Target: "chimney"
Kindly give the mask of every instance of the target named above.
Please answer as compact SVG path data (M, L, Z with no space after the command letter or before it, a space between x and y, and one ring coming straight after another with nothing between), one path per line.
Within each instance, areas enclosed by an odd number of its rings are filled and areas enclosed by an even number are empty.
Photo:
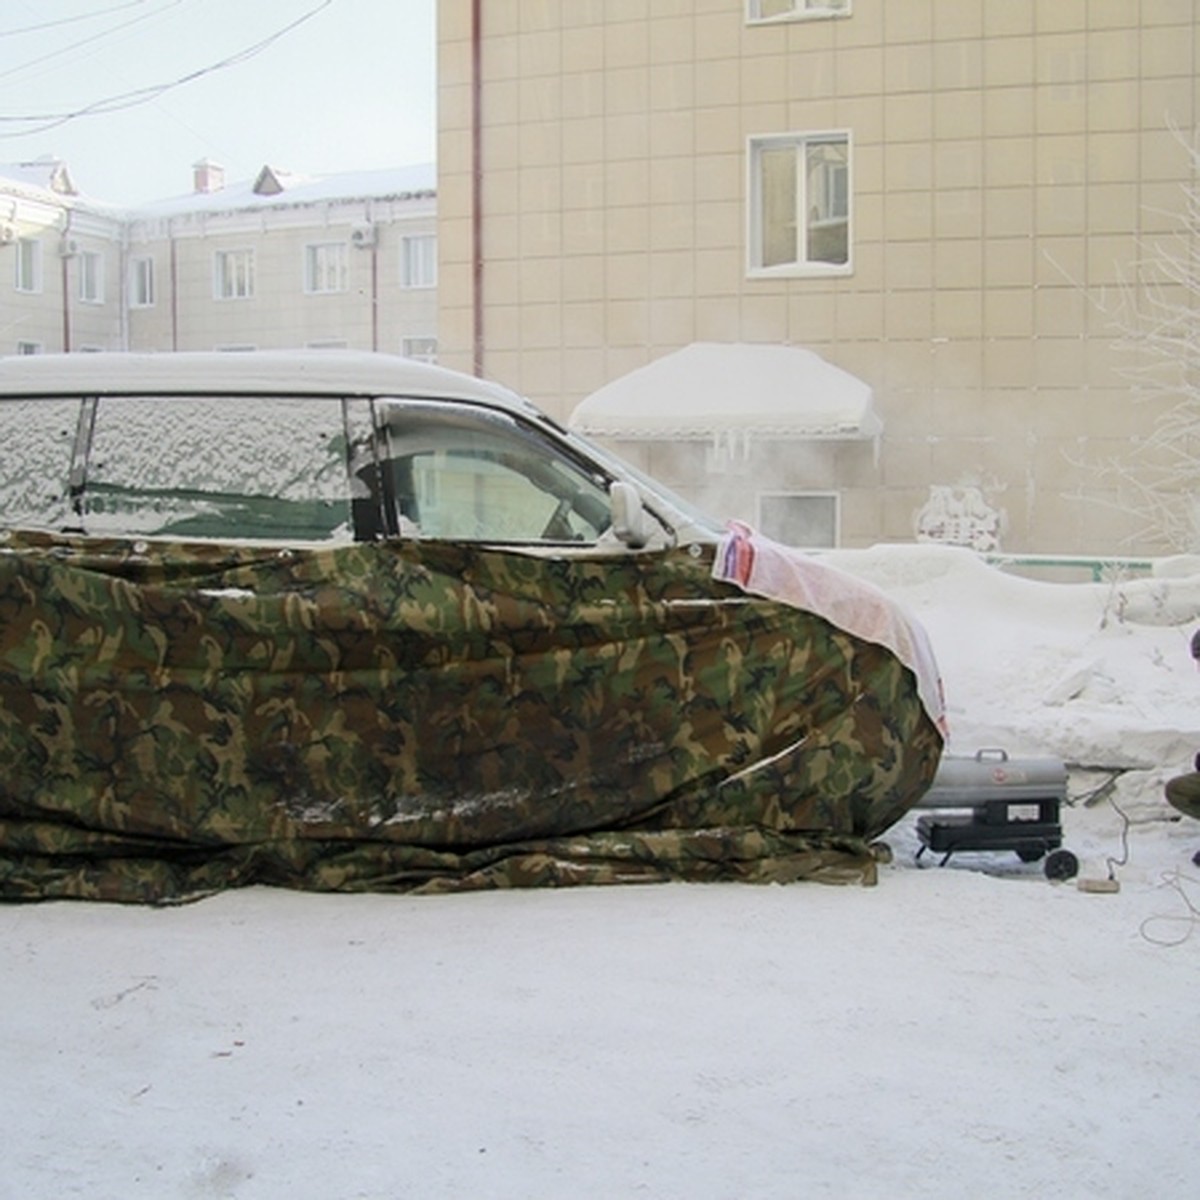
M224 188L224 167L206 158L196 162L193 166L193 187L195 193L206 194L218 192Z

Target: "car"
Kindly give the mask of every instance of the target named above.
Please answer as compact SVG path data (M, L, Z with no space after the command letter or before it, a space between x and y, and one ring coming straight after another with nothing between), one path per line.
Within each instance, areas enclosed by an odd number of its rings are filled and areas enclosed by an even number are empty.
M47 355L0 359L0 896L171 903L254 882L312 889L420 891L674 879L874 880L877 838L919 800L935 774L945 736L933 656L919 626L875 589L734 523L726 527L502 386L394 356L346 351Z

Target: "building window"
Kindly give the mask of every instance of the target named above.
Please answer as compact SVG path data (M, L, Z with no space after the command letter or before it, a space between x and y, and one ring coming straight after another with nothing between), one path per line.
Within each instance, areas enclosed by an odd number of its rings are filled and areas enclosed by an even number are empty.
M81 302L92 304L102 304L104 300L104 259L102 254L90 250L79 253L78 295Z
M850 274L850 193L849 134L837 133L780 135L750 140L750 272L754 275Z
M305 248L304 285L306 293L317 294L346 292L348 285L348 268L347 247L344 242L309 244Z
M437 272L436 236L432 235L421 235L402 238L402 286L409 288L430 288L436 286Z
M839 498L836 493L794 493L790 494L760 494L758 527L764 535L782 543L804 549L831 548L838 546L839 526Z
M254 254L252 250L218 251L214 258L214 295L216 299L223 300L244 299L254 297Z
M15 264L15 287L18 291L30 293L40 293L42 289L42 245L40 239L21 238L17 240Z
M436 337L424 336L417 337L404 337L402 344L402 353L405 357L419 361L429 363L437 363L438 342Z
M43 348L42 343L31 341L18 341L16 352L19 355L36 355L42 353Z
M130 259L130 303L132 307L152 307L155 303L155 290L154 259L149 257L138 257Z
M824 18L850 15L851 0L748 0L747 11L747 20L752 23L772 22Z

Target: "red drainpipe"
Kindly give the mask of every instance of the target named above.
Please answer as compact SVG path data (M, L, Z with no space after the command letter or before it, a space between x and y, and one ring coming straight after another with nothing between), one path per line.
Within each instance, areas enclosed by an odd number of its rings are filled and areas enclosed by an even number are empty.
M59 251L61 270L62 308L62 348L64 353L69 353L71 349L71 330L69 257L65 252L65 245L60 244ZM61 236L63 244L69 238L71 226L71 214L67 211Z
M482 185L482 75L482 0L472 0L471 17L472 94L471 99L472 143L472 261L473 296L473 373L482 378L484 361L483 256Z

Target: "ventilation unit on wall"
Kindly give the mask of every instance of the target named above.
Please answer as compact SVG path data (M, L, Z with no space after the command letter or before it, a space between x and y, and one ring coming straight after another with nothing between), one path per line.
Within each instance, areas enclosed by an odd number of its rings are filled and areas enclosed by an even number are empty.
M354 226L351 232L351 244L359 248L369 248L375 245L377 237L376 225L371 224Z
M68 237L64 237L59 244L59 255L63 258L70 258L79 254L81 248L78 239Z
M16 229L14 224L10 222L0 222L0 245L5 245L10 244L16 240L17 234Z

